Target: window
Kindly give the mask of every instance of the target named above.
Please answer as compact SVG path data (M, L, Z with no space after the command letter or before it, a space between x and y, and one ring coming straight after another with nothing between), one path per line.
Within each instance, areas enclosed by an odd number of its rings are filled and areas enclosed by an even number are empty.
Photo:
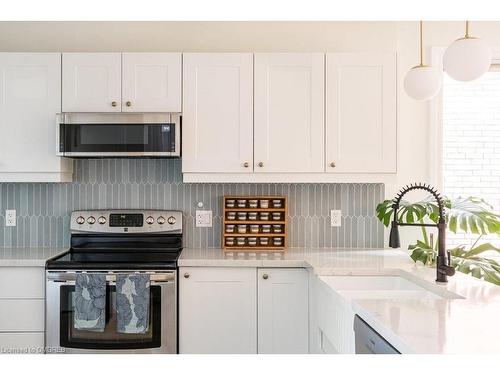
M476 81L470 82L461 82L453 80L445 74L443 78L443 186L444 194L450 197L464 197L473 196L483 198L499 213L500 207L500 67L493 65L492 70ZM447 236L448 247L453 247L460 244L471 245L477 239L477 235L460 233L454 234L450 232ZM480 238L500 248L500 237L496 235L491 235Z

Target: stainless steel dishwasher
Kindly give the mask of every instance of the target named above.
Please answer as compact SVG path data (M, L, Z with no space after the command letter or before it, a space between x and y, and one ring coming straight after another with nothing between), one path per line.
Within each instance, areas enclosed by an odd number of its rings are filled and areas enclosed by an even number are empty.
M378 333L362 319L357 315L355 315L354 323L355 341L355 354L402 354L398 351Z

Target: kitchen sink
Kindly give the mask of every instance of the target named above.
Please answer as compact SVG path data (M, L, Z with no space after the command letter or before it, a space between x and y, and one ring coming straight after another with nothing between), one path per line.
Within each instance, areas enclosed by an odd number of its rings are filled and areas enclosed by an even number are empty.
M421 299L425 298L430 299L457 299L462 297L453 293L435 286L432 290L416 283L402 276L388 275L350 275L348 276L320 276L321 281L322 280L340 294L349 299L362 299L366 298L373 299Z

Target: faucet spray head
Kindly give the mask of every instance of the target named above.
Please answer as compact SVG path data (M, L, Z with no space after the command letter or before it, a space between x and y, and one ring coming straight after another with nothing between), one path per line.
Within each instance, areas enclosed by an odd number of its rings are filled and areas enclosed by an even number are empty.
M399 248L400 246L400 237L399 233L398 224L394 221L392 221L389 240L389 247L394 248Z

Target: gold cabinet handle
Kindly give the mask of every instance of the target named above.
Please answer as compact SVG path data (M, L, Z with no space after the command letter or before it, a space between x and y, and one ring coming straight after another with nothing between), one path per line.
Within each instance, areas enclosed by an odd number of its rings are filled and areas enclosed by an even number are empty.
M190 277L190 274L186 272L185 274L184 272L184 278L186 278L186 279Z
M117 106L117 102L116 101L112 101L111 104L114 108L115 107Z
M246 168L250 167L249 166L249 163L248 162L244 162L243 166Z
M335 167L336 167L335 161L334 163L333 160L330 164L330 167L334 168Z
M259 162L258 165L258 166L262 168L264 165L264 163L263 162Z
M265 280L267 280L269 277L269 275L267 274L263 274L262 278Z
M131 101L127 101L126 104L127 107L130 107L132 105Z

